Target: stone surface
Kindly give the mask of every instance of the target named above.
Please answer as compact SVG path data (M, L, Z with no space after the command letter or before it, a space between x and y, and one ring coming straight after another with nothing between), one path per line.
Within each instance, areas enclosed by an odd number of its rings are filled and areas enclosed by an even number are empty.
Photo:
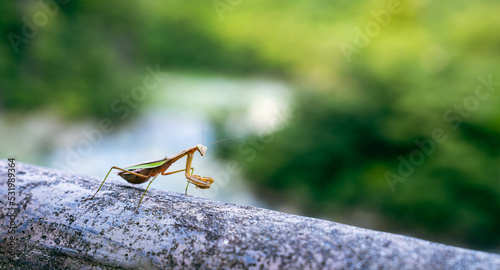
M298 216L252 207L235 205L194 197L187 197L179 193L149 190L137 214L133 212L146 185L135 186L109 181L93 200L82 202L83 198L91 196L102 180L95 177L49 169L16 162L15 192L11 197L16 197L13 206L9 205L7 160L1 160L0 165L0 197L2 226L0 230L0 269L104 269L111 268L162 269L167 268L206 269L244 269L248 268L269 269L500 269L500 255L453 247L404 236L368 230L323 220ZM8 228L12 217L14 226Z

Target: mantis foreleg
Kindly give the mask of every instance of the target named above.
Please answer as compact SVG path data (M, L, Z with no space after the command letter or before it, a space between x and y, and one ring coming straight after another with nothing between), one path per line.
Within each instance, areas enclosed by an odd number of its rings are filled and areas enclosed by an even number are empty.
M196 175L192 175L193 170L190 175L188 171L191 167L193 158L193 153L188 152L187 155L185 174L185 178L186 177L188 181L188 185L186 187L185 195L187 195L187 190L189 183L193 184L198 188L205 189L209 188L212 183L214 182L213 178L209 177L203 177Z

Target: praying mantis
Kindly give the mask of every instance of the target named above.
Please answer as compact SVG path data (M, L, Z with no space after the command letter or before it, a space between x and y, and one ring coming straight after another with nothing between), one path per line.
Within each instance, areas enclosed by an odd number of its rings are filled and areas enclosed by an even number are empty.
M173 156L158 160L141 163L124 168L120 168L115 166L111 167L100 186L92 197L84 199L83 201L93 199L102 187L110 173L113 169L122 170L117 174L130 183L135 184L141 184L147 182L152 176L153 178L149 183L140 200L135 211L136 213L149 187L158 175L168 175L180 172L185 171L185 176L187 180L187 185L185 191L185 195L187 195L187 190L190 183L201 189L208 189L214 181L214 179L210 177L204 177L197 175L193 175L194 169L192 166L192 161L195 153L199 152L201 156L204 156L207 149L207 147L201 144L197 145L186 149ZM185 169L169 172L165 172L169 167L184 156L187 156L186 165Z

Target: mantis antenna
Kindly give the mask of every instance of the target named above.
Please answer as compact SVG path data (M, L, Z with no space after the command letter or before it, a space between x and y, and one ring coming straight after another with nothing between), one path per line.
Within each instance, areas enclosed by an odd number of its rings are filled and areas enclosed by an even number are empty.
M238 137L233 137L220 140L213 142L207 145L207 146L218 143L220 142L229 140L243 137L245 136L240 136ZM202 121L202 145L206 145L204 143L204 121Z
M220 142L234 139L243 137L245 136L238 136L240 137L236 137L228 138L216 141L209 144L207 146L218 143Z

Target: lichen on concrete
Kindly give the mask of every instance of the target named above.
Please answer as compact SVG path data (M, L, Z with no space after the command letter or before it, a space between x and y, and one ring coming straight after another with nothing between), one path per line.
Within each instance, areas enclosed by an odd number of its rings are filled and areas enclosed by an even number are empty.
M132 187L126 184L106 184L93 200L81 201L93 194L100 183L100 178L65 172L16 162L16 206L15 229L9 233L9 224L7 192L7 161L0 161L0 202L4 207L0 214L3 222L0 231L0 269L48 268L53 269L111 269L115 268L156 269L174 268L197 269L437 269L500 269L500 255L453 247L404 236L368 230L323 220L292 215L264 209L218 202L196 197L188 197L183 194L150 189L137 214L133 213L144 187ZM11 237L16 238L14 252L7 252L12 242Z

